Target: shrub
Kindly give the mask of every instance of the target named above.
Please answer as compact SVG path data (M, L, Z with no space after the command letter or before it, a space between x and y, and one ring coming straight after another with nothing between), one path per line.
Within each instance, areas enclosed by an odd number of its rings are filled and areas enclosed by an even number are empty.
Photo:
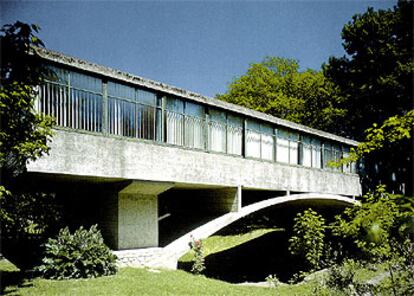
M201 240L197 240L192 237L191 238L191 242L189 243L191 248L194 252L194 262L191 269L191 272L195 274L201 274L205 269L205 260L202 248L202 242Z
M102 236L96 225L94 225L88 230L81 227L72 234L67 227L60 230L57 238L49 238L45 246L45 256L42 260L42 264L37 269L45 278L58 279L83 278L95 277L107 275L115 274L117 270L116 265L116 256L111 251L103 242Z
M294 219L295 223L293 229L293 235L289 240L289 250L293 255L297 255L304 259L309 269L316 269L320 267L320 261L324 251L325 225L325 219L320 215L311 209L310 209L298 214Z
M336 220L332 227L333 234L345 240L350 239L361 252L366 259L377 261L392 256L390 243L393 237L400 239L402 234L409 232L411 227L409 223L414 213L411 205L404 202L405 198L398 196L393 196L385 192L385 187L378 187L376 191L368 194L364 196L364 202L359 206L347 208L341 216L336 217Z
M57 202L55 194L50 193L28 192L15 192L0 195L0 215L1 251L5 257L22 270L32 269L36 265L40 264L42 257L42 245L46 243L48 238L57 234L61 225L61 208Z
M340 265L336 265L332 266L329 270L328 276L326 280L326 286L333 295L378 295L376 294L371 294L374 290L374 285L368 282L364 282L357 279L356 275L357 271L362 268L362 264L359 262L351 259L347 259Z
M281 285L283 283L278 279L277 275L273 274L270 275L265 278L265 279L268 284L272 287L276 287L275 288Z

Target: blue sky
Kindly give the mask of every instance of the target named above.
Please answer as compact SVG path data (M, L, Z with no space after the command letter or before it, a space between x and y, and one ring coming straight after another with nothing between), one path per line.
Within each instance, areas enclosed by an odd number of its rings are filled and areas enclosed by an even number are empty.
M54 1L18 1L0 1L1 24L11 23L17 20L40 25L42 30L39 35L48 48L96 63L169 84L209 96L225 92L228 84L236 77L245 73L250 63L259 62L266 56L278 56L297 59L302 69L310 68L317 69L332 56L341 56L345 53L342 48L340 34L343 26L357 13L363 13L369 5L377 9L391 8L397 1L305 1L154 1L150 2L134 1Z

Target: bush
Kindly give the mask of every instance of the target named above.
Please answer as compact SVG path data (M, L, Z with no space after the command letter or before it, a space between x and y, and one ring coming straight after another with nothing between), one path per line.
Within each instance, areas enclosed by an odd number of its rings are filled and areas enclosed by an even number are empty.
M390 242L394 238L401 239L401 236L410 235L410 229L412 229L412 219L414 212L411 204L407 202L404 197L391 195L386 192L384 187L378 187L376 191L368 194L364 196L364 202L359 206L347 208L341 216L336 217L336 220L332 227L333 234L338 237L344 240L351 240L359 251L356 257L362 257L365 259L373 261L380 261L385 258L389 258L392 254Z
M67 227L60 230L57 238L50 238L45 245L45 256L42 260L42 264L36 269L41 273L43 277L53 279L88 278L115 274L117 270L116 265L116 256L111 251L103 242L102 236L96 225L94 225L88 230L81 227L72 234Z
M194 252L194 262L191 269L191 272L195 274L201 274L205 269L205 260L202 248L202 242L201 240L197 240L192 237L191 236L192 240L189 244L191 248Z
M30 192L29 191L21 192L14 191L13 193L0 194L0 231L1 251L6 258L22 270L28 270L41 263L42 255L42 245L46 243L48 238L57 234L61 225L61 208L58 204L55 194L50 193Z
M322 257L324 249L325 227L325 219L320 215L311 209L310 209L298 214L294 219L295 223L293 229L293 235L289 240L289 251L294 255L300 256L305 262L309 269L316 269L320 267L320 261Z

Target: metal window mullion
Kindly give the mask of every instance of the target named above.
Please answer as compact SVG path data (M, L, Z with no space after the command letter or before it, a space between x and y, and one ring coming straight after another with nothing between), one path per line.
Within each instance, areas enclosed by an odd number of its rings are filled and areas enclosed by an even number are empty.
M164 95L161 99L161 142L165 142L167 141L166 136L167 133L166 128L167 130L166 121L166 98Z
M273 155L273 161L276 162L277 160L277 129L273 129L273 150L274 148Z
M247 152L247 122L246 118L243 118L243 126L242 143L242 155L245 159L246 158Z
M203 131L204 143L204 148L207 152L209 149L209 141L210 143L209 134L209 115L206 111L205 113L204 120L205 124L204 133Z
M76 122L74 116L75 115L74 108L74 98L72 97L71 86L71 77L70 72L66 72L67 76L67 89L68 99L70 103L70 112L71 120L70 127L75 128L76 128Z

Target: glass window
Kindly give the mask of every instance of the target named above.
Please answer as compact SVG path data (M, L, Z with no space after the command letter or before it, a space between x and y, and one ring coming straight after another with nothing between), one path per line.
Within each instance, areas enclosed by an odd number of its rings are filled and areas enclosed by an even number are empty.
M70 84L72 88L74 88L96 92L102 92L102 83L101 79L95 78L95 77L76 72L71 71L70 74Z
M335 162L339 162L341 160L342 156L342 147L338 144L334 144L333 147L333 161ZM338 171L342 171L342 167L340 166L335 166L334 165L333 170Z
M247 157L260 158L261 156L261 142L260 125L261 124L256 121L252 120L247 120L246 142L246 155Z
M123 84L110 81L108 83L108 119L109 133L130 137L154 140L156 132L155 122L156 118L156 108L154 107L156 102L156 97L155 93L145 91ZM144 102L145 104L140 104Z
M311 167L312 165L312 151L311 138L308 136L301 136L300 149L300 164L307 167Z
M183 116L184 108L184 103L182 100L175 98L168 98L167 101L167 113L166 111L167 117L167 127L166 131L167 135L167 143L178 145L184 145L184 114Z
M342 168L343 172L347 173L351 173L351 163L345 163L347 164L343 164ZM349 157L350 149L349 147L344 147L343 150L343 158L345 158Z
M190 116L204 118L205 116L205 107L199 104L190 102L186 102L185 105L185 114Z
M332 145L329 143L324 143L323 146L323 168L329 170L333 168L329 166L328 167L329 162L333 160L333 156Z
M185 115L186 113L185 122L185 145L188 147L196 148L200 149L204 149L205 143L204 145L204 140L205 132L204 134L205 126L205 109L202 105L190 102L185 102Z
M48 81L39 87L39 103L38 110L43 113L55 117L56 123L60 126L86 130L96 132L102 131L102 81L98 78L73 71L68 71L61 68L52 66L51 69L55 75Z
M225 112L213 109L209 109L209 150L213 151L225 153L226 151L226 135L227 131L226 124L226 114Z
M135 88L122 84L109 81L107 85L108 91L108 96L116 97L119 98L123 98L131 100L135 100Z
M260 125L261 135L261 155L262 159L269 160L273 160L274 152L274 145L273 128L271 125L267 124L262 124Z
M46 67L52 71L52 72L50 76L47 80L51 82L53 82L61 84L68 84L68 71L64 70L64 69L53 66L48 66Z
M229 114L228 113L227 120L227 153L237 155L242 155L242 148L243 128L243 118L235 115Z
M155 106L156 104L156 94L153 92L148 91L140 89L137 89L136 94L136 98L138 102L152 106Z
M172 111L178 113L184 113L184 103L182 100L175 98L168 98L166 104L166 109L170 111Z
M289 134L286 130L278 129L277 132L276 147L277 145L276 151L277 157L276 155L276 160L279 162L285 163L289 163Z
M312 139L312 167L319 168L321 168L322 157L321 156L321 149L322 149L320 141L316 139Z
M299 164L299 156L298 158L299 150L299 134L294 132L290 132L289 135L289 163L292 164Z

